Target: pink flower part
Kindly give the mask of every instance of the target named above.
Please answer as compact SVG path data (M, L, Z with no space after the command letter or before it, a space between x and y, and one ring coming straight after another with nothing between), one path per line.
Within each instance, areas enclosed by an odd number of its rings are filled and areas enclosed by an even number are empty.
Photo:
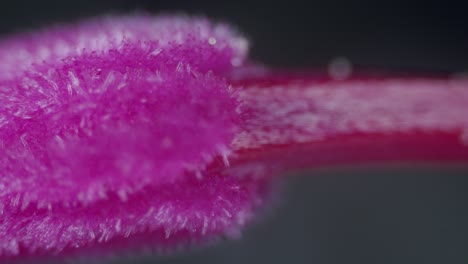
M104 56L111 55L115 52L124 52L125 44L142 49L148 57L146 60L153 60L166 65L175 66L182 62L190 64L192 68L202 72L213 71L217 73L222 73L230 70L233 65L241 65L247 56L248 46L246 39L235 32L228 25L219 23L215 25L205 18L180 16L156 16L139 15L137 16L103 17L92 19L75 24L51 27L29 33L16 35L3 40L0 44L0 79L7 79L13 76L21 76L26 71L31 71L31 65L45 63L60 64L64 59L73 61L76 57L93 55L98 56ZM160 60L159 55L165 55Z
M213 24L202 18L131 16L127 17L108 17L11 37L0 42L0 258L9 259L56 255L67 256L121 252L144 249L159 250L181 244L201 243L222 235L235 236L244 224L252 219L269 194L272 176L288 170L325 165L363 162L402 161L468 161L468 81L443 78L383 78L367 77L337 80L324 76L271 72L245 62L248 43L224 24Z
M55 204L90 203L107 197L110 192L117 192L123 201L127 195L146 186L174 182L186 169L199 170L217 154L227 155L227 146L233 137L235 125L238 120L236 96L224 80L214 75L211 71L225 72L232 68L231 61L246 52L237 45L241 38L234 35L224 25L213 25L202 19L176 18L124 17L120 18L106 18L72 26L64 26L44 32L16 36L4 41L0 49L1 67L4 74L0 80L0 137L3 148L0 153L0 163L5 169L1 171L0 184L3 188L0 197L6 204L26 208L31 203L38 207L51 207Z
M245 87L239 94L242 105L241 129L230 146L233 151L230 164L275 164L276 171L315 167L319 166L376 162L466 162L468 158L468 79L405 77L357 76L343 81L334 79L325 75L279 72L271 72L236 81L234 86Z
M76 250L103 248L119 249L119 245L129 240L131 249L140 242L160 248L179 242L194 242L217 235L231 233L251 218L254 208L262 203L266 183L254 171L241 178L228 177L228 172L204 168L215 156L226 157L239 120L237 95L220 75L227 74L246 57L246 41L224 24L213 24L202 18L133 16L129 17L109 17L11 37L0 43L0 256L47 255L53 253L72 253Z
M181 244L189 245L207 241L221 235L236 237L240 227L252 219L257 208L265 203L264 198L269 189L269 181L261 174L234 170L229 173L234 173L237 177L221 172L204 172L203 180L192 177L188 177L176 183L158 187L148 187L129 196L126 202L122 202L116 197L96 202L91 205L72 207L55 207L50 210L30 208L23 210L15 210L10 208L3 213L0 225L0 253L7 259L16 259L19 255L28 258L47 257L51 255L70 256L96 255L100 256L110 254L142 251L146 250L157 251L168 249Z

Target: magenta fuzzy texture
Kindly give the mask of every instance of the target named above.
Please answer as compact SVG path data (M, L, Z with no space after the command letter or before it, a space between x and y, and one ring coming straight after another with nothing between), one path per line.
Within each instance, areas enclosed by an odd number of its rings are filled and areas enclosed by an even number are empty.
M239 101L236 93L223 78L243 63L247 55L247 41L226 25L212 23L202 18L180 17L137 16L105 17L71 25L60 26L32 33L23 33L2 40L0 46L0 257L25 255L73 254L85 249L100 251L146 247L161 248L178 243L191 243L225 234L232 234L251 217L254 209L261 202L267 183L247 173L242 177L230 177L228 170L211 170L205 167L216 158L227 156L239 122Z

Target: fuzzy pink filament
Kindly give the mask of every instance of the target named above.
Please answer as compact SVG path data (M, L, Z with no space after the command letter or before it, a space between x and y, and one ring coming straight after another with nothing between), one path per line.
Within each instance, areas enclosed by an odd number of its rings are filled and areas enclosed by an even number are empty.
M213 24L202 18L133 16L129 17L106 17L74 25L58 27L39 32L15 36L0 42L0 256L7 256L71 252L75 249L86 248L132 236L133 246L139 238L147 245L159 248L174 241L196 241L204 237L232 232L233 228L244 223L250 216L254 206L252 202L263 191L261 181L246 177L239 179L228 177L223 172L207 172L204 167L216 156L226 156L239 120L237 96L224 79L217 76L229 72L235 64L242 63L246 55L246 41L223 24Z
M126 17L107 17L10 37L0 42L0 258L61 254L117 252L144 248L161 249L182 243L196 243L224 235L235 235L265 201L272 176L287 170L326 164L384 161L420 160L427 161L468 161L468 82L462 80L409 78L357 78L342 81L320 76L297 76L264 71L246 65L247 41L226 25L211 23L204 18L130 16Z

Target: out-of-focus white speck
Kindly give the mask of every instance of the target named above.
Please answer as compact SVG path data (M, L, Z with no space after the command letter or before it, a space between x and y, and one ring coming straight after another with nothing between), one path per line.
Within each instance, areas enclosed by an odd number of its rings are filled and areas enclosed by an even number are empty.
M350 77L352 73L352 63L347 58L341 57L337 57L331 61L328 67L328 73L331 78L335 80L344 80Z
M217 42L216 38L212 37L211 36L208 40L208 43L211 45L215 45Z

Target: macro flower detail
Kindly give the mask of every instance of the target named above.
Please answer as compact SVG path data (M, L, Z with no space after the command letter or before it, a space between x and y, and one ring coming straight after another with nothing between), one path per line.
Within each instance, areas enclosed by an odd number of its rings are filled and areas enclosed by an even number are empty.
M167 249L179 245L199 244L224 236L237 236L242 227L256 216L257 211L267 203L274 177L287 171L322 165L384 161L468 161L468 144L466 138L468 127L468 81L445 78L348 77L337 80L327 76L276 71L260 67L248 60L248 41L229 26L198 17L133 15L103 17L11 36L0 41L0 259L57 255L108 254L130 251Z

